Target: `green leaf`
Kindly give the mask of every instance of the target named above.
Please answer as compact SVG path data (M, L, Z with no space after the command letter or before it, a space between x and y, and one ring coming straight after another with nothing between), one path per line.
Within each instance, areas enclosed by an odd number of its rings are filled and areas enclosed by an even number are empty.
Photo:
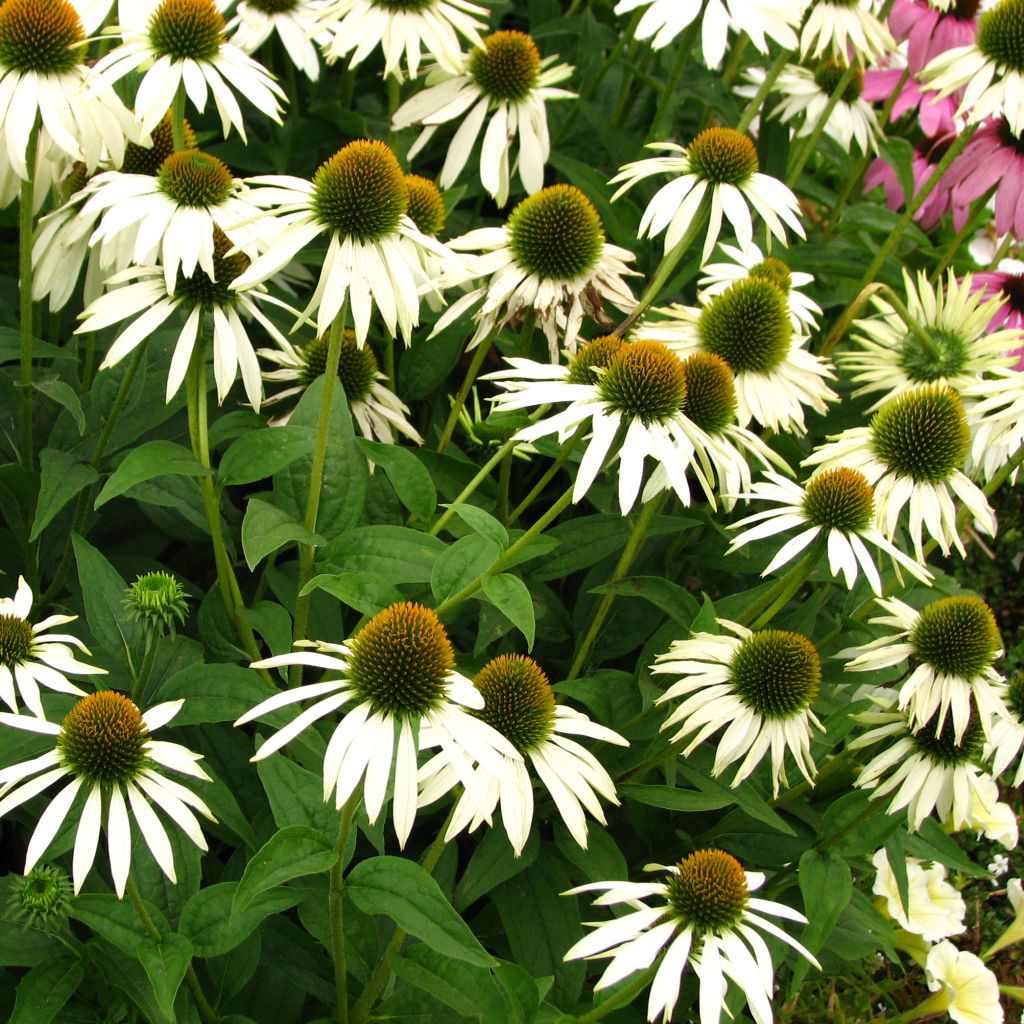
M361 437L356 439L357 445L372 462L383 469L398 498L406 509L420 520L427 522L432 518L437 506L437 493L429 473L419 459L410 451L397 445L375 442Z
M73 995L85 977L85 970L82 962L63 953L57 957L46 961L32 968L18 984L13 1012L8 1019L8 1024L49 1024Z
M682 627L688 629L699 611L699 605L696 599L689 591L670 581L659 577L642 576L625 578L591 588L591 593L608 593L620 596L639 597L645 599L667 614Z
M535 632L535 612L532 598L526 584L518 577L508 572L484 578L482 585L483 593L523 634L526 639L528 651L533 649Z
M347 531L344 535L329 543L322 553L323 561L336 572L369 573L382 577L395 585L429 582L436 559L445 549L444 542L433 536L404 527L387 525L361 526Z
M705 793L717 797L727 797L730 804L734 803L753 819L787 835L796 836L795 830L770 807L749 782L735 788L728 788L679 760L676 768L682 776Z
M242 548L249 569L253 570L263 558L287 544L296 543L319 546L326 542L321 535L309 532L287 512L270 503L257 498L249 498L241 529Z
M405 596L385 578L374 573L355 572L321 574L312 578L300 592L304 595L319 589L331 594L343 603L365 615L374 615L393 604L405 600Z
M40 454L41 478L34 519L29 540L34 542L66 504L80 492L98 479L98 472L90 465L65 452L53 449L44 449Z
M447 507L453 511L476 533L491 540L503 551L509 544L509 536L507 530L494 516L477 506L463 503L452 503Z
M281 888L259 894L244 910L232 914L233 900L239 883L231 881L219 883L203 889L190 899L183 910L179 924L180 931L191 940L195 956L206 958L226 954L247 938L267 916L287 910L302 901L305 895L301 890Z
M425 944L417 944L400 953L389 954L388 961L397 977L419 988L448 1006L463 1017L474 1018L493 1024L506 1020L506 1006L501 990L488 970L451 960Z
M501 884L529 867L536 859L540 846L536 829L532 829L521 855L517 858L503 828L488 828L475 848L466 869L455 890L453 901L456 908L461 911Z
M135 910L128 901L121 900L111 893L83 893L72 901L69 912L71 917L76 919L132 958L139 943L149 937ZM163 934L171 931L165 915L153 904L144 900L144 906L157 928Z
M571 573L594 564L623 546L630 532L628 521L619 515L606 514L579 517L556 525L547 531L545 535L557 539L562 544L553 555L543 561L533 575L540 580L559 580Z
M437 558L430 579L431 589L435 598L440 603L483 575L501 553L499 545L492 540L479 534L474 534L462 538L446 548Z
M79 396L69 384L57 378L49 378L33 381L33 388L60 405L69 412L74 420L80 436L85 434L86 426L86 420Z
M494 962L465 922L446 899L436 881L418 864L399 857L381 856L362 861L350 872L346 884L346 892L358 908L366 913L387 916L405 931L426 943L437 952L463 962L489 968Z
M925 819L917 833L902 837L907 855L914 856L926 860L936 861L953 870L959 871L973 877L983 878L988 877L988 871L976 864L960 850L959 846L944 832L936 819L930 817Z
M270 805L275 824L280 828L295 825L308 826L322 834L335 834L338 828L339 814L332 805L324 802L322 775L313 773L285 757L274 756L257 762L256 769Z
M203 467L188 449L169 441L158 440L145 443L131 450L106 481L95 501L94 508L99 508L106 503L130 490L133 486L161 476L172 475L195 477L211 475L211 471Z
M808 923L801 938L802 943L814 954L821 950L851 898L853 890L850 867L842 856L831 850L823 852L810 848L800 857L798 873L800 887ZM795 995L811 965L806 959L801 957L794 968L790 989L790 999Z
M168 726L202 725L218 722L232 722L257 704L273 695L273 689L253 670L230 664L216 663L189 666L164 679L151 699L154 703L185 698L184 705Z
M247 864L233 899L232 912L236 914L247 909L259 895L294 878L326 871L338 860L333 844L322 832L304 825L294 825L282 829L269 839Z
M283 426L272 427L247 433L233 442L224 454L218 469L218 481L224 485L236 485L250 483L270 477L287 467L301 457L312 452L315 441L315 431L310 427L290 423Z
M159 942L152 939L146 939L140 942L136 950L136 955L151 983L156 1000L162 1012L169 1018L174 1019L174 1000L191 960L192 946L188 939L174 933L164 934Z
M86 616L90 629L97 642L111 654L127 663L131 663L132 654L141 650L142 627L129 618L123 604L126 587L125 581L101 553L76 533L72 538L79 578L83 596Z
M680 788L664 785L626 783L619 787L619 795L646 805L673 811L690 812L699 812L734 806L733 796L726 792L719 793Z

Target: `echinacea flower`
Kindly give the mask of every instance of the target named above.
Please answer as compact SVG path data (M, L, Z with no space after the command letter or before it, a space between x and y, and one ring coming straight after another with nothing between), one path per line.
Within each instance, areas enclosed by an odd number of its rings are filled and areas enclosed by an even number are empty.
M492 777L482 765L477 774L486 790L490 811L500 807L502 823L517 858L529 839L534 813L534 796L529 767L534 771L551 796L568 831L582 848L587 848L586 810L601 824L607 823L598 796L618 805L614 783L598 759L572 737L581 736L623 746L629 743L614 731L591 721L588 716L567 706L556 703L546 674L532 658L520 655L502 655L488 662L473 680L485 703L474 714L501 734L518 750L524 760L507 762L505 779ZM420 770L420 805L425 805L439 798L458 782L457 774L440 754ZM445 837L448 842L464 829L473 831L486 818L465 793L458 801Z
M876 873L872 888L874 894L883 898L886 912L902 929L931 943L962 933L965 929L966 905L959 891L946 880L946 869L942 864L933 863L925 867L918 858L906 857L907 895L906 904L901 898L898 883L889 862L887 851L883 847L873 855L872 860Z
M487 9L468 0L327 0L322 9L322 18L332 37L323 49L329 63L348 57L348 68L357 68L379 45L385 58L384 75L401 77L401 63L404 56L409 77L416 79L424 50L443 68L453 73L459 73L462 59L460 36L472 46L481 46L480 31L486 28Z
M338 377L345 394L348 407L360 433L366 438L394 444L398 433L421 445L424 441L407 419L409 409L383 382L387 378L379 371L376 357L369 345L359 346L352 329L346 329L341 342ZM264 405L269 406L301 395L310 384L325 373L330 336L321 336L298 349L285 338L278 339L278 347L257 349L257 355L280 368L263 373L264 381L290 385L266 399ZM289 412L277 422L287 422Z
M0 163L8 166L20 180L28 180L32 171L26 164L30 138L39 124L39 150L46 156L51 145L73 160L82 160L91 172L104 156L119 164L128 140L140 141L139 124L109 86L93 85L87 89L86 35L75 7L66 0L5 0L0 7L0 118L2 122L2 144Z
M1024 332L1024 261L1007 259L1000 261L997 270L977 272L971 275L971 288L981 292L987 297L997 297L1001 303L994 311L988 328L994 331L1003 327ZM1024 355L1022 349L1015 349L1013 354L1019 357ZM1012 368L1019 371L1023 367L1018 363ZM1022 234L1024 234L1024 222L1022 222Z
M802 462L822 469L843 466L861 471L875 490L876 524L887 540L893 540L903 509L908 509L907 523L917 561L924 562L922 534L923 527L946 555L953 546L963 555L965 550L958 532L957 513L954 496L970 511L981 531L994 536L996 529L995 515L982 491L962 472L970 447L970 432L962 399L947 384L921 385L887 401L873 416L869 426L850 428L830 438Z
M977 33L976 19L980 5L979 0L959 0L955 3L938 5L931 0L895 0L889 15L888 23L895 39L907 43L906 52L908 66L913 74L918 73L935 57L953 48L970 44L975 40Z
M274 36L279 39L290 62L312 81L317 81L320 73L320 62L316 43L326 44L331 38L324 26L321 6L314 0L240 0L236 7L235 14L226 26L230 43L248 55L253 53Z
M683 358L694 352L708 352L724 359L735 376L738 422L745 427L753 420L775 431L805 433L805 406L823 414L838 396L825 382L835 377L828 362L807 350L808 337L794 330L785 291L769 276L752 276L738 281L706 301L700 308L674 306L653 310L660 318L646 320L637 328L645 336L663 342Z
M943 283L931 284L925 272L919 271L915 279L905 268L903 274L906 307L920 330L913 332L883 295L871 296L878 315L854 321L850 337L857 349L837 355L837 362L860 387L853 394L882 393L868 411L875 411L887 401L923 385L947 386L958 392L978 382L984 374L997 367L1009 365L1013 359L1004 354L1008 348L1024 343L1024 332L1010 330L990 331L990 324L999 302L973 289L970 275L959 281L951 270Z
M315 312L318 335L326 333L347 301L359 344L365 343L374 306L378 309L392 338L400 333L407 344L419 317L420 294L437 285L426 278L423 253L432 252L443 260L452 260L452 252L435 239L419 231L407 214L409 195L405 177L391 148L377 140L355 140L338 151L318 168L311 181L291 176L270 175L250 179L249 201L273 212L284 227L270 239L267 249L231 285L238 290L263 282L280 271L308 244L325 232L329 237L328 250L314 294L302 314L303 319Z
M800 51L802 56L818 57L824 54L843 60L853 59L860 64L880 58L895 49L895 41L889 31L876 15L874 0L813 0L801 30Z
M883 537L874 523L874 492L861 472L838 466L815 475L803 486L774 472L767 471L768 482L756 482L749 491L740 493L738 497L775 503L773 508L751 515L733 524L731 528L744 531L735 536L729 550L733 551L746 544L790 530L801 531L782 546L760 575L766 576L789 562L820 537L825 537L830 572L835 578L842 574L848 589L853 590L859 571L863 572L875 594L882 596L882 582L868 544L889 556L893 563L924 583L930 583L933 577L926 567L905 554Z
M653 237L665 231L665 249L668 253L681 241L702 208L706 206L709 212L700 264L706 263L718 239L723 215L732 225L738 243L742 248L753 241L753 225L748 204L763 219L768 233L786 243L786 225L802 238L806 236L798 218L799 208L796 197L788 187L776 179L760 172L757 151L749 137L731 128L713 127L700 132L686 148L670 142L648 144L647 148L678 154L645 159L624 165L609 183L624 182L612 198L616 199L645 178L661 174L676 174L675 179L660 188L646 208L639 226L639 235Z
M1004 1018L997 977L975 953L958 950L947 940L932 947L928 954L925 966L929 989L934 993L921 1007L915 1008L923 1018L946 1013L957 1024L1002 1024Z
M699 745L723 728L711 774L717 776L733 763L740 762L730 786L739 786L770 753L773 791L777 795L781 783L789 785L784 762L787 749L806 781L813 782L814 765L809 752L813 729L823 729L811 706L821 686L821 658L814 644L802 634L773 629L754 632L734 622L718 618L718 624L733 635L698 632L688 639L674 642L666 653L659 655L650 672L681 677L654 701L658 705L683 698L662 724L661 731L674 730L672 744L688 742L681 755L689 756Z
M883 68L867 68L864 72L864 83L861 96L864 100L872 102L886 102L897 91L897 96L889 115L890 123L895 123L910 111L916 111L919 125L927 138L931 139L957 132L955 114L960 101L955 94L939 98L912 75L905 77L904 68L888 66Z
M470 52L458 74L438 68L427 75L427 87L399 106L391 122L395 132L416 124L424 129L407 154L411 162L444 123L458 122L437 182L446 189L454 185L466 164L479 136L483 133L479 159L479 178L485 190L503 207L508 201L511 177L517 170L524 190L531 195L543 188L544 166L551 151L545 102L576 97L574 93L554 87L572 75L572 66L555 63L557 56L542 59L533 38L519 31L502 31L486 36L479 47Z
M233 252L232 242L218 229L214 229L213 274L198 269L190 278L180 275L169 289L163 267L155 266L132 267L112 276L106 283L113 288L95 300L80 315L79 333L96 331L125 321L131 322L112 343L99 369L112 367L160 328L177 310L188 314L173 349L165 393L165 401L170 401L183 382L207 314L212 318L213 362L219 402L223 402L237 375L241 376L248 401L258 410L263 397L259 363L242 316L254 319L281 345L285 338L259 309L258 301L274 301L260 285L244 290L231 288L249 262L243 252Z
M1019 788L1024 781L1024 759L1021 754L1024 743L1024 674L1016 673L1010 679L1002 696L1009 715L997 719L992 725L990 737L985 753L987 757L991 757L993 774L998 777L1009 769L1016 759L1017 763L1012 779L1013 788Z
M948 714L952 722L954 739L959 743L973 722L988 738L992 721L1007 714L997 688L1002 679L993 666L1002 649L993 613L985 602L974 596L954 596L932 601L919 612L897 598L879 598L877 602L886 614L869 620L874 624L896 627L897 632L839 652L847 659L846 671L871 671L898 665L909 659L913 670L900 686L898 707L907 711L911 728L921 729L931 721L937 734L944 728Z
M817 967L815 956L763 914L805 924L807 919L787 906L750 895L763 885L766 876L759 872L747 872L732 855L716 848L694 851L674 866L648 865L645 870L663 872L663 882L591 882L568 891L564 896L598 891L595 906L627 906L630 911L601 925L566 951L564 959L611 959L594 990L602 990L636 973L656 967L648 996L647 1021L665 1024L671 1018L679 996L683 973L689 963L698 980L700 1024L719 1024L730 981L739 987L756 1021L771 1024L773 980L771 954L759 931L784 942Z
M991 480L1000 473L1024 443L1024 374L1018 369L1001 369L996 366L989 377L963 390L964 399L971 402L971 427L970 450L965 468L974 478ZM1015 483L1020 468L1011 472L1010 481Z
M842 60L824 58L818 60L813 68L805 68L799 65L787 65L778 76L775 87L781 95L781 101L771 114L785 123L803 118L795 133L796 138L810 135L814 132L840 81L848 69ZM832 109L823 128L823 132L849 151L855 144L859 152L877 151L879 128L874 110L862 97L863 73L860 68L855 68L853 76Z
M54 614L33 625L29 620L33 599L32 589L20 575L14 598L0 597L0 698L15 714L19 713L18 697L33 714L40 718L45 718L39 691L40 686L59 692L83 696L87 694L67 679L67 675L85 675L106 674L106 670L77 661L72 646L89 655L89 650L82 641L72 635L50 632L53 628L75 621L77 616Z
M266 659L254 664L255 669L299 665L325 669L337 677L283 691L252 708L234 723L239 726L274 711L311 698L317 701L268 739L251 759L258 762L283 747L313 723L351 704L333 731L324 756L324 800L334 793L337 807L342 807L360 788L371 825L380 816L392 779L394 829L403 847L412 829L417 807L417 751L438 747L486 821L492 809L472 767L475 761L499 778L505 777L507 760L520 761L520 754L504 737L469 712L483 707L483 697L470 680L456 670L454 650L437 616L425 606L407 602L390 606L373 617L347 643L303 642L303 646L313 648Z
M520 323L531 310L547 339L552 361L557 359L560 346L573 354L585 314L606 328L612 325L604 310L603 302L628 313L637 303L623 277L637 273L626 266L635 258L631 252L606 242L603 224L593 205L579 189L561 183L544 189L516 204L503 227L477 229L448 242L452 250L479 255L467 258L462 277L487 280L454 302L438 321L434 333L457 321L475 308L476 329L467 347L471 348L510 323Z
M51 844L69 814L81 790L86 796L77 827L72 862L73 889L77 895L94 862L101 831L106 834L112 879L118 896L123 897L130 869L132 846L129 807L144 840L158 866L172 883L176 881L173 851L163 823L153 809L154 803L202 851L208 848L193 810L212 821L216 821L203 800L162 772L166 768L207 782L210 778L197 763L203 758L180 744L152 739L150 734L173 719L185 702L180 700L163 703L143 712L123 694L108 690L86 696L72 707L60 725L27 716L0 714L0 724L53 737L54 750L21 763L0 770L0 817L62 780L69 780L40 815L26 850L25 872L30 871Z
M995 114L1002 113L1014 135L1024 134L1024 35L1020 29L1024 19L1024 0L1001 0L980 15L976 40L968 45L955 47L935 57L921 72L922 80L941 97L962 89L962 97L956 116L964 116L969 124L978 123Z
M138 15L119 29L123 41L98 60L93 69L92 89L110 87L127 75L146 65L135 99L135 112L145 130L151 130L164 116L181 89L198 111L204 112L211 93L226 136L233 126L246 142L245 120L234 92L241 94L265 116L280 124L280 101L286 94L265 69L236 46L226 42L225 21L215 0L162 0L150 13L140 9L139 15L149 14L144 23Z

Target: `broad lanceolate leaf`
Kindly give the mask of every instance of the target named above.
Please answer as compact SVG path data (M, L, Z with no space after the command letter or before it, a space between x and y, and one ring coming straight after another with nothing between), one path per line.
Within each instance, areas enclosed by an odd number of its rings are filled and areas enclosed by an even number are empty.
M72 540L85 607L86 618L93 636L111 654L128 663L135 652L141 649L142 631L141 626L129 618L123 604L126 585L122 577L99 551L78 535L73 535Z
M280 830L254 855L247 865L234 895L232 913L245 911L259 895L294 878L327 871L337 859L333 844L322 832L307 826L293 825Z
M231 913L238 882L222 882L203 889L190 900L182 913L179 925L181 932L191 940L195 956L203 957L219 956L229 952L251 934L266 917L290 908L300 902L305 895L299 890L281 888L257 895L243 911Z
M32 968L18 984L13 1012L8 1019L8 1024L49 1024L72 996L86 975L81 961L64 953Z
M191 961L192 947L188 939L174 933L164 934L159 942L149 938L140 942L136 950L136 955L151 983L156 1000L162 1012L169 1018L174 1018L174 999Z
M284 426L270 427L245 434L233 442L224 454L218 469L218 479L221 484L232 485L249 483L270 477L312 451L315 440L315 431L310 427L290 423Z
M371 441L364 438L357 438L357 445L373 463L382 468L402 505L421 521L429 521L434 514L437 504L437 493L429 473L420 460L409 450L395 445Z
M94 508L98 508L114 498L123 494L136 485L155 478L167 475L196 476L210 475L211 471L203 467L189 450L182 446L168 441L159 440L147 442L132 449L108 478L96 499Z
M91 465L82 462L66 452L46 448L40 455L40 467L41 471L40 486L30 538L33 542L71 499L98 479L98 473Z
M813 953L817 953L824 945L852 895L852 881L850 868L844 857L832 850L821 852L810 848L801 856L799 864L799 882L808 922L800 941ZM790 989L791 997L798 989L811 965L801 956L795 965Z
M532 650L535 633L535 612L532 598L526 584L518 577L510 573L501 573L484 579L482 586L483 593L523 634L526 639L528 650Z
M253 570L263 558L289 543L320 545L324 544L324 537L306 530L303 524L295 520L290 513L258 498L249 498L241 530L242 549L249 569Z

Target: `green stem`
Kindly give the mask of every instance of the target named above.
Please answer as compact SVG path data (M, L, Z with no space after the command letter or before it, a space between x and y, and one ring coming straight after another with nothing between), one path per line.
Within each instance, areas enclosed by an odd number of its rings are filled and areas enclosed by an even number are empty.
M147 683L151 674L155 660L159 637L157 629L151 629L147 631L145 652L143 660L133 686L133 700L137 705L141 705Z
M460 414L470 390L492 346L497 333L496 328L481 341L474 352L470 365L462 382L442 431L436 450L439 453L443 453L451 439Z
M401 95L401 81L395 74L387 77L388 95L388 123L389 129L388 142L392 149L396 147L397 134L391 126L393 121L394 115L400 105Z
M566 444L562 446L557 457L521 502L510 514L509 523L514 524L543 491L548 484L568 460L579 441L590 426L585 423L580 426Z
M644 540L646 532L654 518L664 505L668 492L663 493L645 504L634 522L630 535L608 582L613 583L623 579L629 571L639 552ZM615 598L614 593L603 593L601 597L570 667L566 680L571 681L578 677L606 620Z
M172 101L171 114L172 140L175 152L183 151L186 147L185 142L185 108L186 94L183 84L179 84Z
M873 283L864 287L845 309L821 347L819 354L824 357L828 356L845 334L853 320L861 311L871 297L884 289L885 285L878 283Z
M498 519L506 528L510 522L509 505L509 493L513 456L510 450L500 463L498 488Z
M338 382L338 372L341 348L347 319L347 299L331 324L316 436L310 474L304 525L307 532L312 533L316 530L329 434L333 395ZM311 544L300 544L297 594L295 608L293 642L305 640L312 594L302 595L302 590L312 577L316 547ZM293 666L292 684L296 685L301 679L302 666Z
M750 605L737 619L743 625L749 625L755 631L764 627L789 601L806 581L826 550L826 541L823 535L819 535L812 544L809 552L776 581L774 585Z
M679 95L678 86L689 61L695 39L703 19L698 15L684 30L676 47L675 59L669 77L662 84L655 114L648 137L649 141L661 140L669 133L674 108Z
M508 439L494 454L473 478L463 489L451 504L456 505L462 503L475 492L478 487L514 448L520 443L514 439ZM427 532L433 536L437 536L444 527L457 512L450 506L434 523Z
M786 183L789 187L793 187L810 157L815 151L829 119L858 71L858 65L851 63L840 78L811 132L807 137L802 149L798 150L797 155L787 174Z
M995 193L997 186L993 186L989 190L979 197L972 206L963 226L945 249L938 263L929 276L929 281L934 285L952 261L964 247L964 243L974 234L978 223L982 216L986 213L988 202Z
M200 1018L203 1024L217 1024L218 1016L203 993L201 985L190 961L186 970L185 979L196 1006ZM148 912L133 879L129 876L126 883L125 892L133 906L147 934L156 942L161 942L163 936Z
M39 127L35 122L30 132L25 156L28 176L20 185L19 217L19 319L20 359L22 398L22 441L21 464L30 469L34 463L33 440L34 398L33 387L33 338L34 308L32 295L33 283L32 253L34 229L34 178Z
M992 258L987 268L989 270L996 270L1000 262L1007 254L1011 248L1015 240L1013 237L1012 232L1008 232L1001 241Z
M336 1024L348 1024L348 994L344 926L344 858L352 826L355 811L361 797L360 791L355 791L345 803L342 812L335 849L336 859L330 870L329 901L329 913L331 929L332 953L336 991Z
M592 1010L576 1018L576 1024L591 1024L602 1019L615 1010L630 1004L652 981L663 959L659 957L654 964L640 973L632 983L626 986Z
M750 40L745 31L741 31L735 42L728 61L721 75L721 83L729 90L735 82L740 72L746 65L745 58Z
M785 66L794 55L794 51L784 49L777 57L767 72L764 80L759 87L757 91L745 108L736 126L738 132L745 133L755 117L759 113L764 102Z

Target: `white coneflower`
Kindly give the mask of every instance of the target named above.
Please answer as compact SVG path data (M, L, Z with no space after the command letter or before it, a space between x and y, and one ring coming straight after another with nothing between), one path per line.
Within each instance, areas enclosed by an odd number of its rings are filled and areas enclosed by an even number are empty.
M393 337L400 333L408 345L418 320L421 293L437 285L427 279L424 269L425 253L433 253L445 262L454 259L450 250L419 230L408 216L409 190L396 157L388 145L376 140L357 140L346 145L319 167L311 181L295 177L272 175L250 179L249 201L273 211L285 227L270 240L266 250L234 283L233 288L246 288L274 276L314 239L325 232L329 237L328 249L314 294L301 317L315 313L318 334L326 333L347 300L359 343L367 338L372 310L376 307Z
M502 228L479 228L449 242L454 251L481 254L466 260L462 277L487 280L453 303L437 323L435 334L475 308L476 329L468 347L474 347L487 336L510 323L519 323L531 310L547 338L552 361L557 360L560 347L573 353L585 314L604 327L611 327L603 302L627 313L637 304L624 278L635 273L627 265L635 258L631 252L606 242L602 222L591 201L576 187L562 184L548 187L518 203Z
M904 268L903 274L907 308L921 330L913 333L884 296L871 296L879 315L854 322L851 339L859 349L837 355L837 361L861 387L854 394L883 392L871 408L873 412L888 399L924 384L946 384L961 393L994 368L1012 365L1017 357L1005 353L1024 342L1024 332L1016 329L989 330L990 322L1001 301L998 296L986 300L985 293L974 289L971 274L958 281L951 270L943 285L930 285L925 272L918 272L916 279Z
M800 48L801 55L815 57L825 54L844 60L850 59L851 52L858 64L876 60L896 50L896 44L890 32L874 12L875 0L815 0L808 13L801 33Z
M206 781L210 779L198 764L202 758L180 744L151 739L151 733L168 722L181 710L184 700L163 703L143 712L123 694L108 690L86 696L72 707L60 725L26 716L0 714L0 725L51 736L55 748L39 757L0 770L0 815L6 814L61 780L70 780L51 801L38 820L27 848L25 873L39 861L66 820L81 791L86 797L76 829L72 866L75 894L79 891L94 862L101 831L105 833L115 891L123 897L130 869L132 845L129 806L144 841L159 867L172 883L176 881L172 848L164 826L151 805L156 804L202 851L208 848L193 810L212 821L216 820L204 802L184 786L163 774L163 768Z
M1024 759L1021 754L1024 743L1024 674L1016 673L1010 679L1002 696L1009 714L1005 717L997 719L992 726L990 740L986 748L986 756L991 757L993 774L998 776L1009 769L1016 759L1017 763L1012 784L1017 789L1024 783Z
M645 321L638 328L644 335L664 342L682 357L698 351L709 352L724 359L734 374L737 397L737 421L745 427L753 420L773 430L803 434L806 430L805 406L824 415L829 403L839 398L826 382L835 377L829 362L807 351L808 337L794 331L785 292L768 276L752 276L739 280L698 308L675 306L654 310L659 318Z
M225 39L225 22L215 0L161 0L145 21L133 16L132 24L121 27L122 43L100 58L92 70L94 85L108 87L143 66L147 67L136 93L135 109L144 129L150 130L161 121L181 88L198 111L203 112L211 93L226 136L233 126L246 141L244 118L234 92L244 96L262 113L280 125L280 100L286 98L282 89L261 65Z
M438 68L427 75L427 87L404 103L395 113L391 125L396 132L416 124L424 129L409 151L408 160L413 160L442 124L456 121L459 126L451 141L438 181L443 189L454 185L466 164L479 136L483 133L479 159L479 176L484 189L503 207L508 201L511 175L517 171L525 192L533 195L543 187L544 166L551 151L545 103L550 100L575 98L575 93L553 87L572 75L572 66L555 63L557 56L542 59L533 38L518 31L500 31L487 36L479 47L471 51L458 74ZM518 149L513 149L512 140L518 140Z
M1024 0L1001 0L979 16L976 42L950 49L931 60L921 73L921 78L942 97L964 90L956 116L964 116L969 123L978 123L997 113L1002 113L1012 132L1019 137L1024 130Z
M425 50L443 68L454 73L459 73L462 59L460 36L473 46L481 46L480 30L486 29L487 9L467 0L327 0L322 9L322 18L332 37L323 50L329 63L347 57L350 69L358 66L380 46L385 62L384 74L401 76L401 63L404 56L409 76L415 79Z
M33 626L29 620L33 599L32 589L20 575L14 598L0 598L0 700L16 714L19 710L18 697L36 717L46 718L40 699L39 686L58 692L86 696L85 692L68 680L67 675L106 674L106 670L77 661L72 647L87 654L91 653L82 641L72 635L50 632L54 628L75 621L77 617L57 614L49 616Z
M887 401L874 415L869 426L849 429L833 437L804 460L804 464L828 468L843 466L861 471L875 490L876 524L887 539L892 540L905 507L916 560L924 562L922 528L935 540L946 555L953 546L963 555L965 550L957 530L957 512L953 497L957 497L972 514L980 529L992 536L996 530L995 516L982 491L961 472L970 445L970 434L962 401L947 385L923 385Z
M241 725L281 708L312 698L317 701L265 742L251 760L259 761L280 749L311 724L351 704L334 730L324 755L324 799L334 793L339 808L361 787L370 824L377 821L393 779L393 812L395 832L403 847L411 831L417 807L417 751L439 747L486 821L491 807L471 765L476 762L501 779L506 775L507 758L517 762L521 756L507 740L469 712L482 708L483 698L472 682L456 670L454 652L443 626L431 609L408 601L393 605L374 616L347 643L304 642L311 650L277 656L255 664L256 669L300 665L328 670L338 677L284 691L255 706L234 724Z
M108 86L87 88L86 35L76 9L66 0L5 0L0 7L0 115L2 119L3 149L0 162L9 166L20 179L29 179L30 169L25 165L30 137L38 124L45 137L37 149L47 156L51 145L74 160L82 160L91 172L104 156L119 164L128 141L139 141L140 131L137 121Z
M978 597L956 596L936 600L918 611L896 598L877 600L887 614L871 619L871 623L896 627L900 631L839 653L849 659L846 671L872 671L897 665L909 658L915 668L900 687L899 707L908 711L911 726L917 730L934 719L936 732L942 729L949 713L957 743L974 721L988 738L993 720L1008 715L997 686L1002 680L993 664L1002 651L998 630L991 609Z
M773 790L777 795L781 784L789 785L783 759L788 749L804 778L813 782L814 765L810 755L812 732L823 727L811 709L821 683L821 660L815 645L801 634L775 629L753 632L734 622L718 618L718 624L733 635L698 632L688 639L674 642L666 653L658 656L651 672L681 677L654 701L658 705L683 698L661 726L661 730L673 730L672 743L688 742L682 753L686 756L721 729L725 730L718 743L712 774L716 776L733 763L741 761L730 786L740 785L770 752Z
M500 807L501 819L516 856L520 855L530 835L534 810L533 786L527 762L550 794L567 829L581 847L587 848L586 810L601 824L607 824L598 796L618 805L613 781L596 757L572 737L579 736L624 746L629 743L617 733L590 720L585 714L555 702L547 676L533 659L522 655L503 655L489 661L472 681L484 698L484 706L475 714L507 739L522 754L523 761L508 761L505 779L494 777L483 766L477 773L487 792L491 812ZM456 773L441 754L420 771L420 804L428 804L439 798L459 781ZM449 841L464 829L475 830L486 818L465 793L458 801L445 837Z
M324 45L332 38L323 26L321 5L315 0L239 0L234 17L226 25L230 43L248 54L252 54L275 35L280 39L289 61L312 81L317 81L320 73L320 62L317 44Z
M563 959L611 959L595 990L601 990L658 963L648 998L647 1021L669 1022L677 1002L684 972L689 963L697 977L700 1024L719 1024L730 982L739 987L756 1022L771 1024L773 983L771 954L759 931L786 943L817 967L818 963L809 951L763 915L806 924L806 918L785 905L750 895L764 884L764 874L745 871L733 855L717 849L701 849L672 866L647 865L646 870L664 872L664 882L591 882L568 891L565 896L598 891L595 906L625 905L630 911L604 924L590 925L596 929L571 947Z
M810 135L814 132L841 79L848 69L842 60L828 58L818 60L813 69L788 64L779 75L775 87L783 98L773 112L784 124L803 117L795 133L797 138ZM828 117L822 131L849 151L854 145L862 153L877 152L879 128L874 108L861 97L864 73L856 67L854 73Z
M398 433L421 445L424 440L406 419L410 409L383 383L385 375L379 372L376 358L370 346L359 346L353 330L346 329L340 347L338 377L344 391L349 410L361 434L369 439L394 444ZM291 385L267 398L263 406L268 406L300 396L313 381L325 373L329 342L329 335L319 337L298 349L282 337L276 349L264 348L257 350L257 354L280 368L264 373L264 381ZM277 422L287 422L290 411Z
M874 524L874 491L862 473L842 466L819 473L802 486L774 472L765 472L769 482L756 482L749 491L737 494L741 498L773 502L775 507L753 514L733 524L731 528L744 531L735 536L729 550L733 551L746 544L790 530L801 531L782 546L760 575L765 576L787 564L819 537L826 537L829 569L835 578L842 574L848 589L853 590L859 572L863 572L875 594L882 595L882 582L868 544L887 554L897 568L902 568L926 584L934 579L928 569L887 541Z
M753 226L749 206L762 218L769 233L785 243L787 226L802 238L806 235L798 217L799 209L796 197L788 187L773 177L759 172L758 156L751 138L731 128L713 127L700 132L686 148L673 143L650 143L647 148L679 154L645 159L624 165L610 183L625 182L611 198L616 199L643 179L654 175L673 174L678 176L657 191L641 218L639 235L653 237L665 231L665 250L670 251L679 243L706 200L709 212L701 263L706 262L718 239L723 215L731 224L741 248L753 241Z

